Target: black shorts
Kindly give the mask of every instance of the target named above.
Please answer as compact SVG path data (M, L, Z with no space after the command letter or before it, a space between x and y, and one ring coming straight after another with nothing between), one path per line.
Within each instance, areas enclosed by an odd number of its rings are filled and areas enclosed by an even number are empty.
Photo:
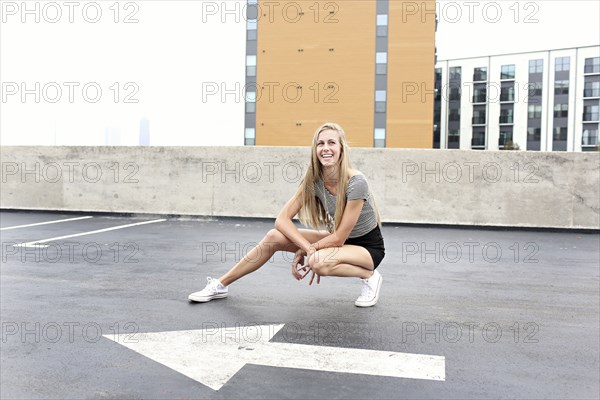
M377 226L368 233L362 236L354 238L348 238L344 244L363 246L370 254L374 264L374 269L376 269L383 259L385 255L385 251L384 242L379 226Z

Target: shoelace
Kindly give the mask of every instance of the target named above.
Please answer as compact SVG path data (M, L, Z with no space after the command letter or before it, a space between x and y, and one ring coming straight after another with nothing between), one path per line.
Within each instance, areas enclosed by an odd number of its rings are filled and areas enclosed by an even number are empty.
M217 279L214 279L210 277L207 277L207 289L211 289L212 291L216 291L219 283Z
M361 297L370 297L372 290L369 284L364 280L363 279L362 284L363 286L361 292Z

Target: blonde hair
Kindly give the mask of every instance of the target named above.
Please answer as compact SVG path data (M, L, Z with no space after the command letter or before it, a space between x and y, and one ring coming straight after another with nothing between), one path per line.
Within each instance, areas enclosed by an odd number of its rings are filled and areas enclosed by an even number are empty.
M305 175L300 185L300 198L302 206L298 214L300 221L303 225L312 227L316 229L320 229L324 227L331 233L335 232L339 226L347 203L345 195L350 177L349 172L352 166L349 156L349 148L345 133L342 127L335 123L326 123L317 128L313 137L311 148L311 159ZM336 200L336 210L333 228L330 226L327 212L316 196L315 189L315 184L320 178L324 183L325 179L323 168L318 158L317 151L317 146L319 134L327 130L333 130L338 133L340 145L340 155L338 163L339 167L338 169L339 173ZM372 193L370 193L372 204L376 214L378 225L381 226L380 216Z

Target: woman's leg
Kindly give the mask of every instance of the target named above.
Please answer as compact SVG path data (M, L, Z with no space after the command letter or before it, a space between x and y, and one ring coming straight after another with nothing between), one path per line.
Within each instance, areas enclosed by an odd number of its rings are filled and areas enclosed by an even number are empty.
M276 251L286 251L295 253L299 248L292 242L281 232L273 227L256 246L252 249L233 267L226 273L219 280L223 286L227 286L244 276L255 271L264 265L273 255ZM328 232L305 229L299 229L300 233L312 244L323 238L328 236Z
M373 306L378 302L382 279L381 275L374 270L373 260L369 252L363 246L349 245L345 245L339 248L322 249L314 253L309 260L309 264L315 273L321 276L357 277L362 279L362 287L360 296L355 300L355 305L359 307L368 307Z
M345 245L341 247L325 248L314 253L309 260L309 265L316 274L322 276L355 277L363 279L367 279L373 275L374 266L372 258L370 254L364 247L353 245Z

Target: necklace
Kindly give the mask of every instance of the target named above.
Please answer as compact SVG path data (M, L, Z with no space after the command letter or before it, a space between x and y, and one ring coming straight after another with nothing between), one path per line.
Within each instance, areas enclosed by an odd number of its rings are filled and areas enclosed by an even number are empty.
M327 201L327 193L325 193L326 188L324 182L323 183L324 190L323 197L325 201L325 209L327 220L326 222L325 220L326 226L326 228L328 232L333 233L334 229L334 220L330 213L329 212Z

